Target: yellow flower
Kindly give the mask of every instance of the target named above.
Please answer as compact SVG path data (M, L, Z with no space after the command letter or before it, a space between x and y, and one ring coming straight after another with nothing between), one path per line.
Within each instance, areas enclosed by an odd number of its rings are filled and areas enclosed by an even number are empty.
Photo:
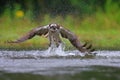
M24 12L22 10L18 10L17 12L16 10L15 16L19 18L23 17L24 16Z

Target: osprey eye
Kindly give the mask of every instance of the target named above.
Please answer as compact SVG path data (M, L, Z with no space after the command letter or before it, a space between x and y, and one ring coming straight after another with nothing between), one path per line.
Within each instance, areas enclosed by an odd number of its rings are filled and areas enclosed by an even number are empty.
M52 26L49 27L52 28Z
M54 28L54 26L49 27L52 28Z

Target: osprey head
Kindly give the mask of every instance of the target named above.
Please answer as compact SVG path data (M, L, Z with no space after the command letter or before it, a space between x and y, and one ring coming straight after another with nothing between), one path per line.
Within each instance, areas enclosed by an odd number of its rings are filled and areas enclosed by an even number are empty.
M49 30L53 32L55 32L59 30L60 26L57 24L49 24Z

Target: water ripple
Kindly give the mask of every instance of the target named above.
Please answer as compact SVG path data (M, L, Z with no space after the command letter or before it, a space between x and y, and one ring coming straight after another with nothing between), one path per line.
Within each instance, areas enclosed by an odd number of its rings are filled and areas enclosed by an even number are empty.
M67 51L55 53L49 53L46 51L34 50L30 50L32 51L0 51L0 71L4 71L16 73L25 73L42 74L44 75L49 74L62 74L67 73L71 74L79 72L85 70L89 70L93 69L88 67L92 66L105 66L116 67L120 68L120 51L95 51L96 55L92 56L83 56L83 54L76 50L72 51Z

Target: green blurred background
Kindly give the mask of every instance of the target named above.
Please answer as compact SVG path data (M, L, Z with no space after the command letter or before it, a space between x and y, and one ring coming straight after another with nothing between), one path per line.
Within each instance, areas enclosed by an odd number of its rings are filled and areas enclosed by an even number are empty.
M103 50L101 49L108 50L120 50L120 36L119 38L120 30L120 0L0 0L0 48L3 49L43 49L48 47L48 41L46 38L42 37L36 37L32 39L22 43L18 44L9 44L5 42L9 40L14 40L18 38L23 35L30 30L38 26L42 26L46 25L50 23L57 23L68 29L76 34L82 43L87 42L92 43L94 47L98 50ZM71 44L67 40L63 39L65 42L68 49L69 49L73 48Z

